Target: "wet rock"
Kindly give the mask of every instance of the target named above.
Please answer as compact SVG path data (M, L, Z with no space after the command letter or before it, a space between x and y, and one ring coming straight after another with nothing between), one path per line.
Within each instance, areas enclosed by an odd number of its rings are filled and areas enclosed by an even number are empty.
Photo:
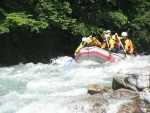
M107 113L106 110L106 106L108 106L109 102L108 104L108 100L102 98L88 97L90 98L86 98L72 102L70 103L69 108L69 112L74 113Z
M150 112L150 105L149 103L146 107L146 112Z
M145 89L146 88L150 89L150 67L146 67L142 69L134 69L126 70L122 70L116 74L113 78L113 82L112 87L114 90L121 88L124 88L136 91L141 91Z
M139 93L137 93L137 92L126 89L120 88L122 89L115 90L112 95L111 97L114 98L121 99L132 100L136 98L139 98Z
M128 76L129 75L118 74L114 76L113 79L112 88L115 90L122 88L126 88L126 85L124 81L126 79L124 78Z
M150 112L150 93L146 90L140 93L141 105L140 105L143 112L145 113Z
M111 87L97 84L91 84L93 85L89 85L88 88L88 94L92 95L97 94L105 94L103 93L112 94L113 93L113 89Z
M117 101L123 100L127 100L124 102L122 102L118 108L118 109L117 113L132 113L136 112L137 113L141 113L140 104L139 92L138 94L137 92L126 89L117 89L119 90L115 90L112 95L112 98L117 99L119 100Z
M120 99L125 97L126 99L129 96L130 99L128 100L132 100L131 103L125 104L124 106L123 104L121 108L120 107L118 113L120 112L123 113L129 113L127 112L132 111L131 113L137 111L135 112L139 112L140 109L141 111L141 113L145 113L149 112L150 96L150 92L149 94L150 88L150 67L144 67L146 68L138 69L122 70L115 75L113 79L112 89L113 88L115 90L112 97L116 97ZM122 88L133 90L131 91L119 91L118 93L117 89L121 90L119 89ZM130 107L131 106L133 107ZM126 109L128 110L125 110Z
M149 103L149 96L150 96L147 92L147 96L145 92L136 92L131 90L125 89L121 88L123 89L120 89L113 91L113 93L108 96L101 96L101 94L93 95L89 97L77 100L70 103L69 104L69 111L67 112L74 113L111 113L109 112L114 113L148 113L150 109L149 108L150 104ZM102 89L104 87L103 85ZM89 85L92 86L94 85Z
M139 107L136 103L138 103L134 100L133 100L126 102L119 106L119 108L117 112L118 113L142 113L142 112Z
M112 90L110 86L105 86L97 84L93 84L88 86L88 94L92 95L92 97L90 97L83 99L77 100L79 101L72 102L70 106L71 110L71 111L68 112L83 113L109 113L107 112L116 113L146 113L150 112L150 92L149 94L150 89L149 85L150 85L149 81L150 79L150 67L145 67L147 68L139 69L122 70L116 74L113 79ZM108 95L100 95L102 94L110 94Z

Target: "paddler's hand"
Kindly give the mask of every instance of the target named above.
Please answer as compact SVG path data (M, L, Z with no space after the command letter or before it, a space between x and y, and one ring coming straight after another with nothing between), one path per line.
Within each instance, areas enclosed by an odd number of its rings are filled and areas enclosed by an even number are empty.
M110 48L107 50L111 51L113 49Z
M126 51L128 50L124 50L124 53L128 52Z
M74 53L74 55L75 57L77 53Z
M131 53L133 52L129 51L130 54L133 54Z
M118 33L115 33L116 36L118 36Z

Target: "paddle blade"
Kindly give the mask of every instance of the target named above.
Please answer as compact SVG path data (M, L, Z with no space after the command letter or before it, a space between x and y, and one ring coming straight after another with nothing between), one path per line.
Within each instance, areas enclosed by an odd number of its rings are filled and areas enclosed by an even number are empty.
M73 58L69 60L68 60L64 66L64 68L68 67L72 64L74 59Z
M112 57L110 57L109 61L111 62L115 62L115 59Z

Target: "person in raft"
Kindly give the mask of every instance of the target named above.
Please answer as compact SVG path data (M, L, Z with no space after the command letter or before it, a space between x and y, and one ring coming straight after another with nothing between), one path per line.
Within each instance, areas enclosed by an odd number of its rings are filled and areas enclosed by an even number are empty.
M116 40L117 38L116 34L118 33L115 33L115 35L112 35L110 30L105 30L107 31L103 31L102 35L101 33L101 37L105 43L106 40L104 39L106 39L105 36L105 35L109 34L107 35L110 35L110 38Z
M118 49L117 45L118 41L117 37L117 33L114 33L116 34L112 36L110 33L106 33L104 36L103 43L101 47L103 49L113 52L117 53L119 49Z
M102 35L101 33L101 39L102 37L103 41L101 48L104 49L117 53L115 52L118 52L117 43L118 42L117 33L114 34L116 35L112 35L110 30L105 30L107 31L103 31ZM108 37L108 45L106 41L106 40ZM109 46L109 47L108 48L108 46Z
M83 36L82 41L75 51L74 56L76 56L76 55L80 50L81 48L85 47L96 46L101 47L102 46L101 42L100 42L94 37L92 37L91 35L88 37L84 37Z
M128 38L128 36L127 32L122 32L121 35L121 37L118 36L119 39L121 39L120 43L118 43L118 46L117 44L119 51L117 52L122 53L127 54L125 53L129 54L133 54L134 50L133 44L131 40L131 39Z

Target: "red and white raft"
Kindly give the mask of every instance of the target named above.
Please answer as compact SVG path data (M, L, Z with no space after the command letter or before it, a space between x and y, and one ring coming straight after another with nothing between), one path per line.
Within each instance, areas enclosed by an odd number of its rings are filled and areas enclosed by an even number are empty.
M124 54L116 53L111 53L108 51L95 46L91 46L93 47L85 47L80 50L76 56L75 59L76 62L81 62L85 60L89 60L94 61L99 63L103 63L109 61L113 58L115 62L116 61L121 60L126 58Z

